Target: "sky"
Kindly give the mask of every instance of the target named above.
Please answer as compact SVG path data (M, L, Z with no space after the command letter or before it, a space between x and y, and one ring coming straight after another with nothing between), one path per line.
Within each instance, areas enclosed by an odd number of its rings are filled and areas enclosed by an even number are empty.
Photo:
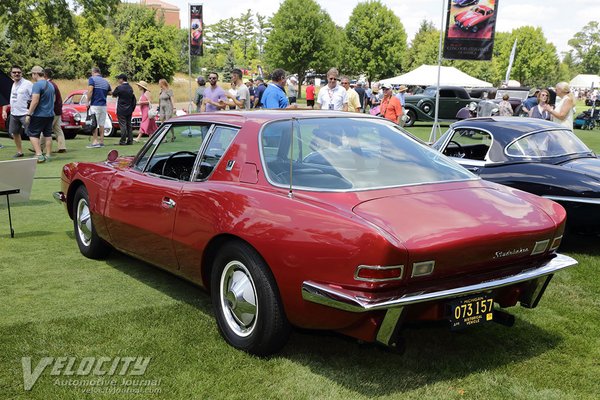
M509 32L516 28L529 25L542 28L545 38L556 46L559 55L571 49L567 42L591 20L600 21L600 0L498 0L498 15L496 31ZM447 0L381 0L381 2L393 11L401 20L410 42L413 38L422 20L432 21L438 29L442 21L442 8L447 6ZM254 12L269 16L276 12L281 2L277 0L253 0L249 1L233 0L204 0L190 3L204 5L204 23L213 24L223 19L240 16L249 8ZM318 4L328 13L337 25L345 26L354 8L360 1L356 0L317 0ZM182 27L188 27L189 2L184 0L162 0L180 8L180 16ZM132 3L136 0L127 0Z

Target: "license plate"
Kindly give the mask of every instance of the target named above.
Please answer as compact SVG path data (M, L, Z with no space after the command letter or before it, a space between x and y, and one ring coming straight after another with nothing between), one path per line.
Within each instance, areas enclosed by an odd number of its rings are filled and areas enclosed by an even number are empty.
M471 297L454 300L448 304L448 315L450 322L450 328L453 330L457 330L487 322L493 320L493 299L485 295L479 295Z

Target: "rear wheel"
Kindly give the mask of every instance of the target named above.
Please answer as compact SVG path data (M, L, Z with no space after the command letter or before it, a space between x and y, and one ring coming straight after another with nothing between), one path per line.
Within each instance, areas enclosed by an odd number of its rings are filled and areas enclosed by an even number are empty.
M290 326L285 315L275 280L267 265L257 252L250 246L243 242L236 241L228 243L220 249L212 270L211 281L211 296L216 319L222 337L232 346L239 349L255 355L264 356L277 352L286 343L290 330Z
M415 112L412 110L407 110L407 114L406 112L407 118L405 124L406 127L410 127L414 125L414 124L417 119Z
M92 219L90 208L89 198L87 190L84 186L80 186L75 193L73 205L73 213L74 231L77 243L81 253L88 258L99 259L106 257L110 250L110 246L97 235Z

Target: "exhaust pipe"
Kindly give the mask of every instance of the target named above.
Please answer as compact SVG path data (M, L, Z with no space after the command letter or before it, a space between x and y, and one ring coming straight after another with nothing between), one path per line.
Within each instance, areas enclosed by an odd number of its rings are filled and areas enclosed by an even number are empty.
M493 321L499 324L503 325L507 327L511 327L514 325L515 321L515 317L512 315L503 311L495 309L493 315Z

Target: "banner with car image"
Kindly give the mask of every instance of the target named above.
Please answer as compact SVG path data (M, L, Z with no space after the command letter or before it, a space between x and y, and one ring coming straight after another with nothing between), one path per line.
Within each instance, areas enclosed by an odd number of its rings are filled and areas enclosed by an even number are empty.
M473 60L491 60L494 42L495 26L499 0L449 0L448 4L447 19L443 54L443 58L448 59Z
M190 5L190 55L203 56L203 5Z

